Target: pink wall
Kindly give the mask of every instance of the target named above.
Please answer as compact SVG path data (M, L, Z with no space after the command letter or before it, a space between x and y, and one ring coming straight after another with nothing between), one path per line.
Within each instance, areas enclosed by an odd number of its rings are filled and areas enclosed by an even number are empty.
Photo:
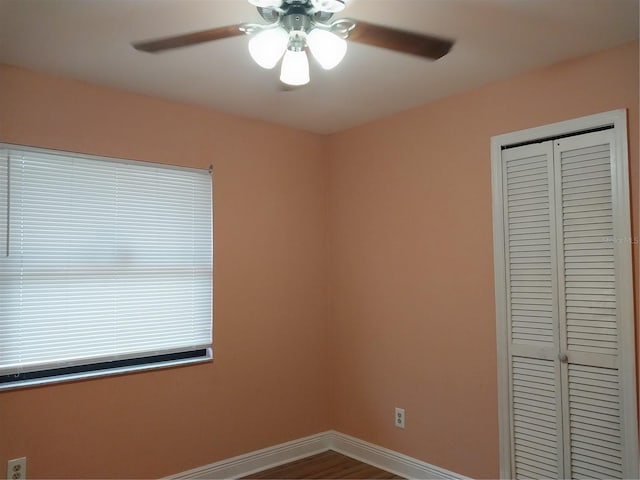
M214 166L215 294L214 324L215 362L202 365L0 393L0 466L9 458L27 455L29 478L155 478L328 429L326 352L326 260L325 237L326 179L322 145L318 136L220 114L212 111L121 92L8 67L0 68L0 141L201 167Z
M13 456L29 456L29 477L159 477L295 438L333 428L472 477L498 477L496 360L489 139L493 135L618 108L628 108L635 221L638 215L638 43L499 82L333 136L322 137L225 115L201 108L125 93L10 67L0 67L0 141L204 167L215 165L215 360L212 364L0 393L0 465ZM404 431L391 426L394 406L406 408L408 425ZM634 222L634 238L638 238L638 222ZM278 148L285 141L293 148Z
M629 108L630 160L633 186L634 238L638 239L638 43L634 43L589 57L560 64L458 95L329 138L329 201L330 321L329 348L332 361L332 425L338 430L471 477L497 478L499 474L498 451L495 317L493 275L490 136L619 108ZM393 407L406 408L406 430L393 428Z

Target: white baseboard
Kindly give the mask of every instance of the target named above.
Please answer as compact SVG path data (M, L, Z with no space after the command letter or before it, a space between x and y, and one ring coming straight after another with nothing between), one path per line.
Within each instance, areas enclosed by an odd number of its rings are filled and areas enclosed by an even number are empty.
M470 480L469 478L457 473L430 464L397 452L350 436L339 432L331 431L326 433L329 441L330 449L408 479L437 479Z
M220 461L168 477L168 480L193 479L233 479L243 477L253 473L287 463L328 450L332 450L409 479L428 479L471 480L467 477L450 471L336 431L327 431Z
M253 473L277 466L328 450L326 443L326 433L321 433L292 441L244 454L200 467L168 477L172 480L185 479L233 479L243 477Z

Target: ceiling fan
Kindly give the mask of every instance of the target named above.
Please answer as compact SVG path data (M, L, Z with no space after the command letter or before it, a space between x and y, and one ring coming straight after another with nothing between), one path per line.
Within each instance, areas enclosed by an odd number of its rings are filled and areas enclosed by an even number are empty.
M267 24L253 24L247 23L227 26L156 39L135 42L131 45L137 50L153 53L246 34L250 35L249 50L251 56L262 68L273 69L282 57L280 79L285 85L298 86L309 83L309 64L306 52L307 48L323 69L329 70L338 65L346 54L347 40L419 56L435 60L447 54L455 42L450 40L345 18L331 21L333 15L343 10L347 0L249 0Z

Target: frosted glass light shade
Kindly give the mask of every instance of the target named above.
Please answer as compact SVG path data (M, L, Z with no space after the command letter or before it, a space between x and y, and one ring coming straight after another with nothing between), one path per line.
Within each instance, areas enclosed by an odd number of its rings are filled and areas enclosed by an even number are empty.
M287 50L284 56L282 63L280 79L283 83L294 86L305 85L310 81L309 72L309 67L307 55L304 51L297 51Z
M312 3L315 8L321 11L333 13L336 13L343 10L345 7L345 0L312 0Z
M250 55L257 64L266 69L270 69L274 68L286 50L289 39L287 32L282 28L278 27L263 30L251 38L248 45Z
M282 4L282 0L248 0L251 4L258 7L269 8L276 8L278 7Z
M310 31L307 36L307 44L314 57L324 69L328 70L333 68L339 64L345 56L347 48L347 42L343 39L331 32L320 28L315 28Z

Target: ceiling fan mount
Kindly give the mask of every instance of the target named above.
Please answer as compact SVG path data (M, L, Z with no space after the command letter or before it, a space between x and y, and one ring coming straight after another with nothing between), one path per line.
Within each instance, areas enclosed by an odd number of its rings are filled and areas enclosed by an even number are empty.
M287 85L300 86L309 82L309 71L307 49L323 68L328 70L338 65L346 53L347 40L435 60L447 54L453 45L453 41L446 39L345 18L329 21L346 6L346 0L248 0L256 9L266 24L244 23L157 39L132 43L135 49L146 52L154 53L245 34L250 36L249 51L253 59L261 66L268 69L274 68L282 57L281 81Z
M276 5L277 2L272 2L274 5L270 6L264 6L256 5L257 10L262 18L266 21L272 23L277 21L283 16L294 14L305 15L311 17L316 21L321 22L326 22L339 10L333 9L334 11L321 10L309 0L291 1L285 0ZM338 3L344 7L345 3L338 0ZM256 4L250 1L254 5Z

